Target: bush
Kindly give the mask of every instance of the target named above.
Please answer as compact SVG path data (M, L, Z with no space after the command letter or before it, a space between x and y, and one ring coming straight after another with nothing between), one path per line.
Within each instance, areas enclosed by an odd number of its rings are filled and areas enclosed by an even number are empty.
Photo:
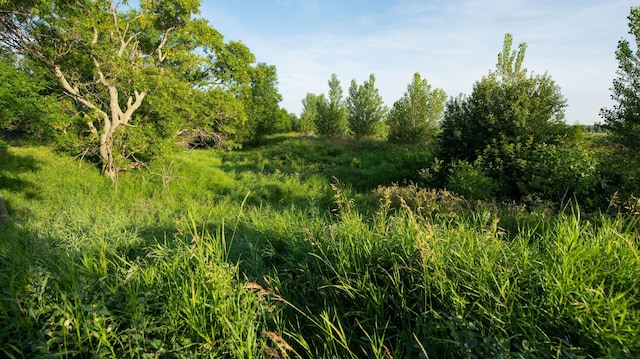
M528 194L543 193L548 199L566 201L572 196L581 199L587 198L593 191L599 179L596 172L597 162L591 153L580 145L572 146L540 144L527 154L529 157L524 160L524 172L528 182L522 184L521 191Z
M559 145L569 142L577 144L576 135L564 121L564 110L566 102L558 87L548 74L538 75L529 73L523 66L526 43L521 43L516 51L511 51L512 35L506 34L503 51L498 56L497 69L474 84L472 94L467 97L452 98L447 105L439 139L439 157L443 159L445 167L456 166L457 161L466 161L470 164L479 161L478 165L497 185L498 194L509 199L518 199L527 194L534 192L559 199L570 190L577 188L577 172L586 171L580 163L571 163L569 145L566 150ZM452 179L453 184L464 190L470 190L473 186ZM469 174L470 168L456 168L452 174ZM567 173L562 173L562 166L566 166ZM576 152L581 162L584 156ZM559 175L561 180L555 181Z
M494 181L487 175L478 163L471 164L466 161L456 161L449 169L450 174L447 188L452 191L470 199L484 200L488 200L494 195L496 188Z
M615 207L615 202L619 200L623 202L632 197L640 195L640 157L637 152L630 147L614 143L608 139L604 139L603 144L598 145L599 149L594 155L597 159L597 171L599 178L599 183L597 186L600 195L601 205L606 206Z
M577 144L571 145L555 145L543 143L536 144L530 142L500 143L489 146L478 160L479 164L489 176L495 180L498 186L497 192L501 197L520 198L530 195L535 195L545 199L563 203L572 198L584 199L591 195L598 182L597 170L597 161L589 150Z

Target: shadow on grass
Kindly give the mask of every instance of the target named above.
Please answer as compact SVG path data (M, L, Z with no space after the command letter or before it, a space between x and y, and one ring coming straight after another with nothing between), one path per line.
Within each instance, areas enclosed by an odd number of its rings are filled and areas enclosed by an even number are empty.
M182 287L188 278L200 280L199 274L203 272L202 257L193 258L188 255L190 237L176 238L177 229L170 226L153 226L141 228L116 228L109 235L91 235L76 244L65 238L51 237L13 223L8 223L0 228L0 304L0 357L70 357L115 357L158 357L162 351L191 353L190 357L200 357L207 353L205 341L192 328L194 324L183 319L186 314L173 307L171 303L183 303ZM223 263L211 262L212 269L227 276L218 277L228 281L232 274L225 274L229 267ZM216 329L220 326L216 318L206 318L196 324ZM220 291L218 297L243 291L239 284L226 291ZM198 293L207 292L208 288L200 281L196 288ZM214 308L217 304L210 295L205 297ZM221 330L211 330L213 336L222 337ZM173 259L175 255L184 257L184 262Z
M22 193L27 199L36 200L40 198L39 192L37 184L25 179L20 175L27 172L32 172L37 171L40 167L38 162L33 156L27 156L17 155L9 152L4 149L0 149L0 191L3 190L16 193ZM10 200L4 197L4 201L10 216L21 210L14 207Z
M243 146L244 149L253 149L263 147L269 147L280 144L292 138L298 137L298 134L279 134L260 138L252 142L246 143Z

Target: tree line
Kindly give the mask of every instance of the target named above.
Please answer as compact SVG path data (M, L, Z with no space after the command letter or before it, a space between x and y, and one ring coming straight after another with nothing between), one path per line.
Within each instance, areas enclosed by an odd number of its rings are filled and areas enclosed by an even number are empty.
M179 144L184 147L211 146L234 148L274 133L293 130L324 136L349 135L356 139L374 137L405 145L422 145L435 150L437 161L423 172L426 181L477 197L490 195L513 199L537 193L560 201L576 196L586 196L598 186L626 183L636 175L613 176L620 168L597 166L603 161L591 146L583 144L581 131L564 123L565 98L549 73L535 74L524 67L526 43L514 47L512 34L506 34L496 67L474 84L470 95L448 96L416 72L402 97L388 107L383 103L373 74L361 84L352 79L346 95L335 73L330 77L328 94L306 94L300 118L281 108L276 66L260 63L242 42L228 41L204 19L198 18L200 2L192 0L141 0L137 8L107 0L50 1L44 0L0 0L0 80L4 84L0 93L0 129L5 137L20 134L48 141L99 163L104 174L113 179L132 162L147 161ZM640 52L640 8L632 7L628 19L636 50L626 39L621 39L615 55L619 63L618 76L613 82L612 95L616 105L600 110L605 123L593 128L606 130L610 144L622 147L608 152L632 155L640 146Z
M471 94L448 98L442 89L434 87L416 72L403 96L388 109L383 103L374 84L374 74L360 86L353 79L346 98L342 100L340 84L335 73L329 81L329 96L308 94L304 100L300 127L323 136L350 134L356 138L375 135L385 137L391 142L413 145L424 145L436 149L438 162L425 172L431 185L444 186L475 197L494 197L516 198L531 193L540 193L553 198L574 194L584 187L590 188L596 176L589 165L589 156L577 143L578 137L574 128L564 123L564 111L566 101L557 85L548 74L531 74L524 66L526 43L521 43L513 50L513 35L505 34L503 50L498 54L497 68L475 83ZM562 181L556 181L561 173L567 178Z
M603 192L611 198L622 192L631 197L639 190L637 150L640 146L640 51L640 8L633 7L628 18L630 33L635 39L636 51L632 50L628 40L621 38L615 55L619 62L618 77L613 81L612 96L616 104L611 108L603 108L600 113L606 123L592 126L570 126L563 120L567 102L559 87L548 73L536 74L527 70L524 65L526 43L521 43L513 50L513 36L507 33L495 68L474 84L471 94L448 98L442 89L435 88L417 72L404 94L390 109L385 106L374 83L374 74L360 86L353 79L347 95L343 100L339 81L334 73L329 81L329 97L308 93L303 101L303 110L297 126L302 132L313 132L322 136L350 135L357 139L366 136L385 138L391 142L413 145L422 145L435 150L437 158L432 166L423 170L423 176L430 186L446 187L469 197L484 199L492 198L517 199L533 196L562 203L578 198L593 202L602 201ZM585 132L609 134L604 141L585 141Z

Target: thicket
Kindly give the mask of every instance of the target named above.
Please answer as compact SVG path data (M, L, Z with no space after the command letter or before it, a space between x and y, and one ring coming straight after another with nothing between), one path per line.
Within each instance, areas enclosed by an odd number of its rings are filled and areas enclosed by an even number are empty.
M563 122L566 102L555 82L546 74L541 75L529 74L524 65L526 44L520 43L518 50L512 50L512 35L506 34L503 51L499 54L497 68L475 84L471 96L450 99L442 123L442 132L439 138L440 157L444 161L442 170L450 172L454 187L465 186L457 179L474 171L491 181L485 190L501 198L521 198L528 195L537 195L563 203L575 196L589 195L596 181L595 161L590 154L581 148L573 131Z
M612 108L603 108L600 113L605 120L605 127L615 137L617 141L629 147L636 149L640 148L640 83L639 79L640 69L640 8L632 6L628 20L629 33L632 37L633 43L631 44L628 39L623 38L619 41L615 55L618 62L618 76L613 80L612 98L615 102ZM632 45L635 45L635 50Z

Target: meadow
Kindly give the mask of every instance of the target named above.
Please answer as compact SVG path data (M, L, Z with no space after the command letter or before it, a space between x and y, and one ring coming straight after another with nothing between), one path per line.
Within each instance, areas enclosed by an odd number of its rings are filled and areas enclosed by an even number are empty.
M472 201L448 191L432 189L420 182L419 171L434 160L429 150L369 140L361 141L282 135L269 138L262 144L231 152L211 149L176 152L139 169L122 172L115 187L95 166L40 146L10 146L0 157L0 192L12 217L0 225L0 356L11 358L33 357L56 358L96 357L165 358L553 358L636 358L640 352L640 262L638 213L621 207L605 213L584 213L577 204L558 208L545 203L501 203Z

